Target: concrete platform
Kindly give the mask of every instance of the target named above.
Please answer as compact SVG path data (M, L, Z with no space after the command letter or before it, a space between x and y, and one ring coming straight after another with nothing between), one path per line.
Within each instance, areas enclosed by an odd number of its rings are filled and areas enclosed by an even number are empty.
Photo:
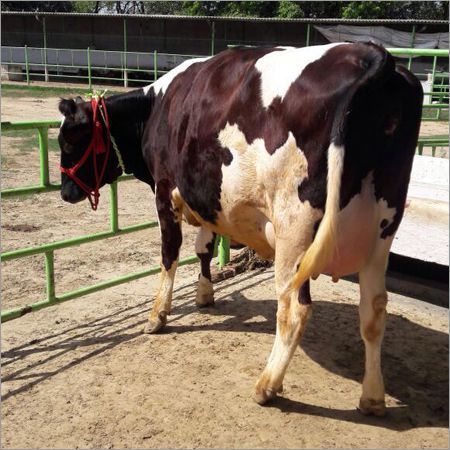
M449 160L424 156L416 156L414 162L408 194L407 205L403 219L394 241L392 248L393 253L427 262L449 266L449 206L448 202L449 194Z

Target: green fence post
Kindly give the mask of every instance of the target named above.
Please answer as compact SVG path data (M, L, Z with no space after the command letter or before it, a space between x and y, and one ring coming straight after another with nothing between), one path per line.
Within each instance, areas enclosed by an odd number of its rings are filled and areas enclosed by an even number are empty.
M215 53L215 23L216 22L212 21L211 32L211 55L214 55Z
M437 62L437 56L434 56L433 60L432 73L432 80L431 93L435 92L434 91L435 79L436 68ZM432 98L433 96L431 95L430 101L430 105L432 102Z
M46 278L47 300L48 302L52 302L56 299L55 294L54 270L54 251L45 252L45 262Z
M43 31L44 51L44 72L45 78L44 76L45 82L47 82L49 81L48 69L47 64L47 45L46 26L46 19L44 15L43 20Z
M310 44L310 30L311 26L308 22L307 26L306 35L306 46L308 47Z
M414 48L415 37L416 31L416 27L417 26L413 25L412 30L411 43L410 47L413 48ZM412 62L412 56L410 56L408 62L408 70L412 69L411 68Z
M229 262L230 258L230 242L229 238L222 236L221 236L220 240L219 249L218 254L219 252L219 267L222 268Z
M48 127L38 127L39 144L40 166L40 183L42 187L49 186L49 174L48 151Z
M28 49L26 44L24 48L25 52L25 59L26 73L27 85L30 85L29 65L28 56Z
M123 22L124 43L123 62L124 69L123 71L123 75L124 87L128 87L128 82L127 61L127 29L126 20L124 17Z
M154 82L157 81L158 77L158 73L157 50L154 50L153 55L153 66L154 78Z
M118 196L117 181L111 184L110 185L110 217L111 231L115 233L119 230L118 211Z
M88 78L89 90L92 90L92 79L91 68L90 51L90 47L88 47L87 50L87 55L88 73Z

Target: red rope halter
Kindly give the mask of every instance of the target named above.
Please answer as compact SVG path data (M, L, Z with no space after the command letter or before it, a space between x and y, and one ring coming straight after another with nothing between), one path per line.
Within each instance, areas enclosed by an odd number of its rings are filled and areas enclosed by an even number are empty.
M93 210L97 210L100 194L99 192L101 181L104 175L110 154L110 126L105 101L103 97L92 97L91 102L93 113L93 132L91 141L84 154L75 166L68 168L60 166L60 170L75 182L86 194ZM91 187L78 178L76 174L79 169L87 160L92 152L95 180L95 187ZM106 146L103 137L103 128L102 123L97 116L99 111L103 118L108 136ZM104 159L102 169L98 172L97 155L106 153Z

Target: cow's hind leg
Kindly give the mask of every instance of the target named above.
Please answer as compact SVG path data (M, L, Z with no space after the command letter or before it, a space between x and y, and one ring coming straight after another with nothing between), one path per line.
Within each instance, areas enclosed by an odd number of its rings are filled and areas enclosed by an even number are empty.
M144 333L155 333L165 326L167 321L167 317L170 313L174 280L178 262L179 254L179 250L182 242L181 221L181 214L177 209L173 207L171 200L171 190L169 182L163 180L157 183L156 192L156 204L160 227L161 235L161 270L159 288L147 323L144 329Z
M283 258L283 253L277 246L277 256L275 260L275 273L278 301L276 335L274 344L266 366L256 385L254 398L257 403L262 405L282 391L282 382L290 360L300 341L311 313L311 301L308 281L298 290L286 293L287 282L291 280L296 264L294 257L302 252L292 248L286 250L291 258Z
M208 306L214 304L214 294L211 276L210 264L213 257L216 234L202 226L198 232L195 244L196 253L199 259L200 259L201 271L199 278L196 296L196 304L200 307Z
M361 335L365 345L365 371L362 388L362 395L360 401L359 410L364 414L373 414L382 417L385 413L385 391L383 378L381 370L381 346L384 333L386 317L387 293L385 285L385 274L390 246L392 239L380 240L377 244L376 250L372 259L359 273L359 280L361 297L359 310L360 316L360 327Z

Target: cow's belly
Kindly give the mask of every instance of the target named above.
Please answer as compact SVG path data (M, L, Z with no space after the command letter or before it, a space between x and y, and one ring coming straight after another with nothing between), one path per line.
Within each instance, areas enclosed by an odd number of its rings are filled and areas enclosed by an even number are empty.
M221 212L219 213L217 222L214 227L219 234L223 234L228 236L232 239L254 249L262 258L269 259L273 259L275 251L275 237L273 225L269 219L257 208L237 203L231 209L228 205L224 205Z

